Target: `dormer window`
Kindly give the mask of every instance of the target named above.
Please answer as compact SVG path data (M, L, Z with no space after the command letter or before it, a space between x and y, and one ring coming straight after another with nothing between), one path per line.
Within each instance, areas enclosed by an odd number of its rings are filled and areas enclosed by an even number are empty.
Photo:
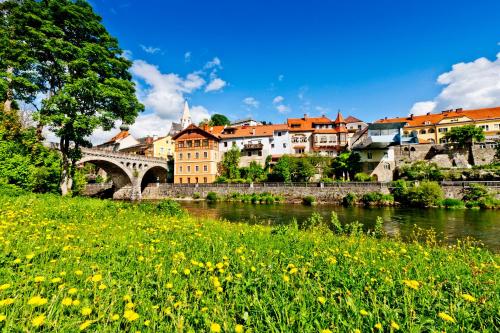
M426 121L425 120L424 125L431 125L431 122L430 121Z

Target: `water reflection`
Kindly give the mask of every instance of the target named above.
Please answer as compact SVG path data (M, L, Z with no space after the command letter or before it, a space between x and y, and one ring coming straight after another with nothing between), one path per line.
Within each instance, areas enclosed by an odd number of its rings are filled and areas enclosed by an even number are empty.
M491 210L457 210L398 208L391 207L377 208L368 208L356 207L348 208L336 206L320 205L311 207L300 205L257 205L238 203L208 203L203 201L181 203L192 215L217 219L224 219L229 221L263 225L286 224L295 218L299 223L311 216L314 211L320 214L328 220L332 211L336 212L341 222L345 224L357 221L363 224L365 228L373 228L378 215L384 220L385 231L392 236L400 235L403 239L409 237L412 233L415 226L425 229L434 229L437 233L439 239L443 239L451 243L455 243L457 239L462 239L469 236L481 241L489 248L497 252L500 251L500 212Z

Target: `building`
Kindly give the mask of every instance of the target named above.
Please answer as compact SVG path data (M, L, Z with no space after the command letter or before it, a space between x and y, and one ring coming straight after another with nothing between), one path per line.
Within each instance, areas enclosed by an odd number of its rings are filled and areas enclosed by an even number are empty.
M317 153L321 155L334 157L340 152L346 149L348 144L346 122L339 111L335 122L325 116L319 117L309 117L305 114L303 118L288 118L287 122L290 138L292 153L297 154Z
M173 140L171 135L166 135L168 136L158 138L152 142L153 146L153 156L156 157L167 159L171 159L174 157L175 151L175 141Z
M396 168L395 147L405 145L408 150L412 149L411 145L418 144L418 140L417 136L411 134L405 137L404 132L405 122L395 122L391 123L378 123L370 124L364 134L358 137L358 139L352 143L352 150L360 155L360 160L362 164L362 172L372 176L375 180L382 181L392 181L395 168Z
M349 138L353 137L353 136L356 132L361 131L368 127L367 123L353 116L347 116L349 117L345 118L346 126L347 129L349 134L348 135Z
M227 153L234 145L241 151L240 167L247 167L253 160L263 166L268 155L280 156L291 152L288 140L288 128L286 124L279 125L242 126L225 126L219 136L221 140L220 147L221 154Z
M500 138L500 106L493 108L489 108L469 110L458 109L442 111L441 113L429 113L417 116L411 115L407 117L393 118L386 118L378 120L377 123L404 123L404 134L407 135L413 133L417 135L421 143L446 143L445 134L453 127L473 124L484 129L485 136L488 141L492 141Z
M129 127L126 125L121 125L120 128L120 132L116 135L106 142L96 146L96 148L108 150L113 151L120 151L129 147L134 146L139 144L140 142L132 136L129 132Z
M189 108L188 103L186 100L184 104L183 114L182 114L180 122L182 129L185 129L192 124L192 121Z
M219 151L219 144L220 140L217 134L221 132L223 127L219 126L215 129L206 125L202 128L192 124L172 137L175 142L175 155L174 178L174 183L210 183L214 182L218 174L218 164L221 158L221 154Z
M263 123L259 121L257 121L251 118L247 118L245 119L240 119L235 121L231 123L231 126L258 126L263 125Z

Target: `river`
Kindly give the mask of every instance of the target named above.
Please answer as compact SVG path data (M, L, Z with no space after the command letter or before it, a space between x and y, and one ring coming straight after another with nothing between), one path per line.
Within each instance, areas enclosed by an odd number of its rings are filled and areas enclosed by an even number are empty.
M294 217L299 223L311 216L314 211L320 214L328 220L332 211L336 212L341 222L345 224L357 221L363 224L365 228L373 228L378 215L383 218L385 231L391 236L399 235L404 239L410 238L416 226L423 229L434 229L437 233L437 238L453 245L459 239L471 237L482 242L488 248L496 252L500 252L500 212L493 210L477 210L459 209L455 210L437 209L423 209L387 207L381 208L346 207L326 205L308 206L293 204L259 205L242 203L224 202L211 203L204 201L182 201L181 205L194 216L228 220L232 222L244 222L252 224L272 225L289 223Z

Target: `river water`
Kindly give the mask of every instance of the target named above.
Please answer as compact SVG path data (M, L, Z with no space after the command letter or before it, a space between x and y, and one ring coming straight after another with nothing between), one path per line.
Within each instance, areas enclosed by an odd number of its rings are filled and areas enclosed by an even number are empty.
M325 219L329 219L332 211L336 212L341 222L345 224L357 221L363 224L365 228L373 228L378 215L384 220L384 229L391 236L399 235L404 239L410 238L416 226L423 229L434 229L437 233L437 238L453 245L459 239L471 237L482 242L488 248L496 252L500 252L500 212L493 210L477 210L459 209L455 210L435 209L396 208L392 207L374 208L332 206L328 205L307 206L295 204L286 204L266 205L226 202L209 203L205 201L184 201L180 204L194 216L223 219L233 222L244 222L252 224L272 225L289 223L293 218L300 222L310 217L313 212L321 214Z

